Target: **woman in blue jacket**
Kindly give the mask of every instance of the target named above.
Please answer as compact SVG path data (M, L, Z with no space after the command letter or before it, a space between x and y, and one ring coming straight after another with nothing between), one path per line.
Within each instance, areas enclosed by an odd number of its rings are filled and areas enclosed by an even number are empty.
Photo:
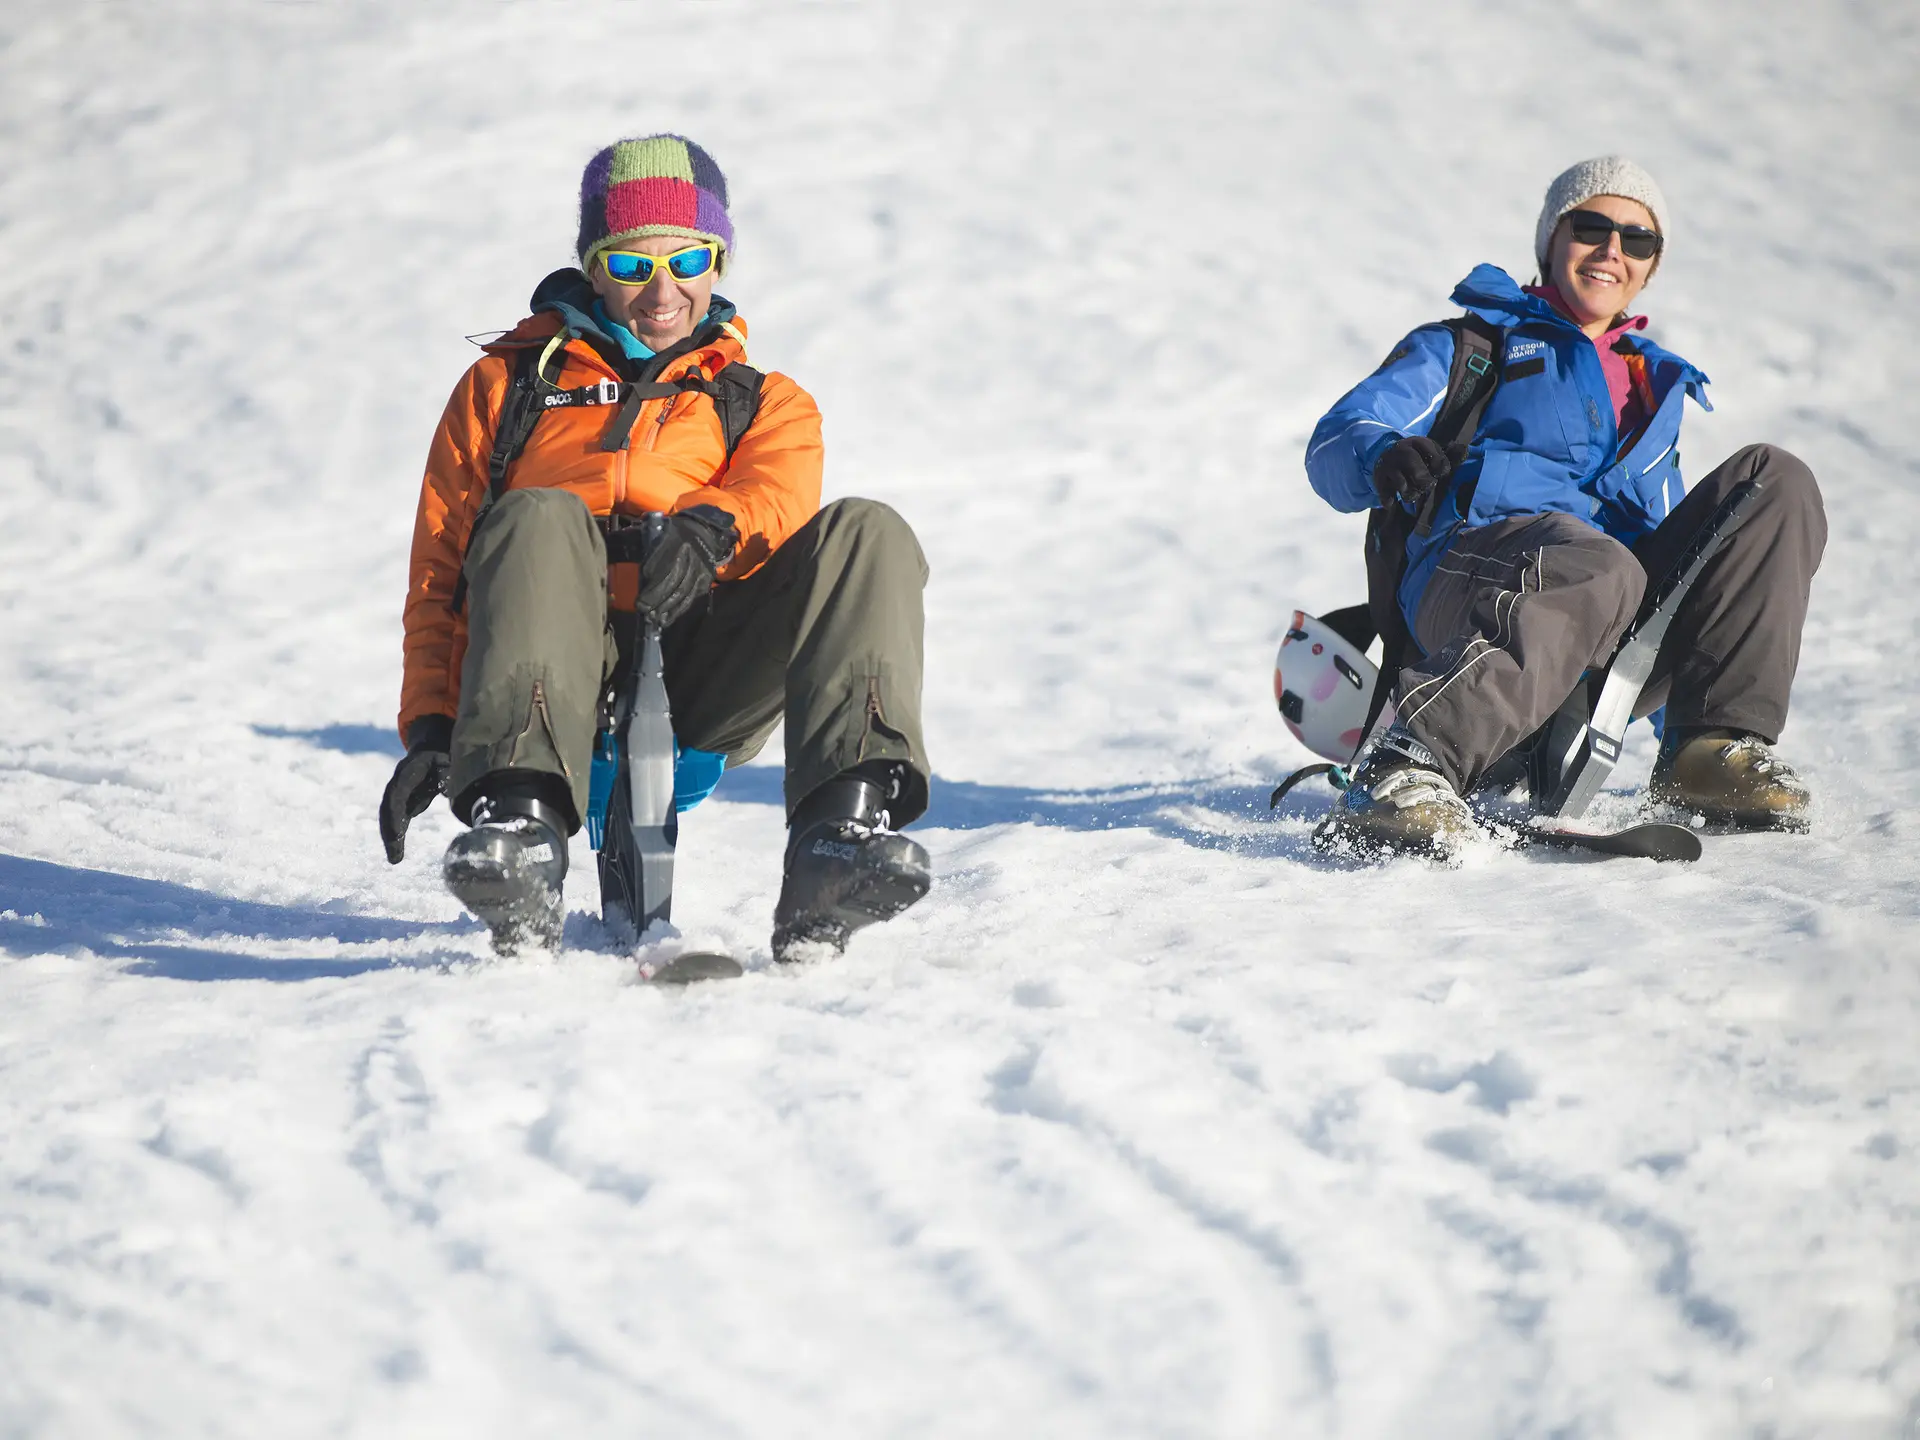
M1728 545L1710 562L1674 619L1641 702L1641 714L1665 703L1665 731L1651 786L1655 798L1739 827L1805 828L1808 791L1772 750L1786 717L1810 586L1827 534L1819 490L1807 466L1775 446L1742 449L1689 490L1681 479L1678 438L1685 401L1706 405L1704 374L1643 336L1644 319L1627 312L1661 262L1668 209L1651 175L1622 156L1572 166L1551 184L1535 232L1541 282L1524 288L1497 267L1480 265L1453 291L1453 301L1498 329L1499 382L1469 443L1444 448L1428 436L1447 390L1456 332L1441 324L1417 329L1318 423L1305 463L1315 491L1341 511L1434 505L1430 533L1410 536L1398 596L1414 643L1393 684L1396 716L1319 833L1323 842L1446 854L1477 829L1465 801L1492 764L1549 718L1589 667L1606 661L1653 578L1665 573L1733 485L1754 477L1763 484Z

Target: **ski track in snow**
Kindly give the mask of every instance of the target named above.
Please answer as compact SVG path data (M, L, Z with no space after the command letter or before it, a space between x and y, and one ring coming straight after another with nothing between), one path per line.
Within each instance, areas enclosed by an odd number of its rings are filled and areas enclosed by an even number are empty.
M1920 624L1914 415L1919 25L1905 6L1168 3L862 3L388 7L79 1L0 17L0 1298L0 1435L1920 1436L1919 713L1904 657ZM577 841L565 950L502 962L436 884L445 809L417 823L405 866L381 859L373 808L391 766L406 550L425 442L477 332L512 324L535 280L568 257L578 165L607 138L661 127L693 133L730 172L755 361L795 373L827 413L830 491L894 502L928 548L933 897L832 964L773 974L765 950L780 849L778 756L735 773L684 825L677 910L688 938L745 955L745 980L679 994L643 988L602 943L588 851ZM1717 412L1688 419L1690 475L1753 439L1789 446L1821 477L1832 527L1784 748L1820 797L1812 836L1714 839L1696 868L1488 854L1451 873L1324 862L1305 843L1325 789L1267 816L1266 788L1304 759L1274 716L1267 675L1286 613L1358 597L1360 520L1328 513L1300 472L1312 421L1482 258L1522 271L1541 186L1565 163L1616 148L1643 159L1671 196L1676 243L1646 301L1663 339L1712 374ZM1627 815L1652 754L1642 726L1602 810Z

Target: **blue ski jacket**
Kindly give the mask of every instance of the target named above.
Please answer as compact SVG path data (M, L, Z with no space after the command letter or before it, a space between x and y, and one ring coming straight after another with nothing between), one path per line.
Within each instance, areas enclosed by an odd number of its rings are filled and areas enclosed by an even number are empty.
M1461 530L1552 510L1576 516L1629 546L1655 527L1685 494L1677 446L1685 397L1708 409L1705 375L1687 361L1631 332L1620 341L1644 357L1655 413L1624 454L1601 361L1586 333L1495 266L1482 264L1453 289L1452 301L1502 329L1501 376L1465 458L1452 475L1429 536L1411 536L1398 598L1411 630L1420 598L1441 557ZM1454 346L1453 331L1439 324L1420 327L1405 338L1372 375L1344 395L1318 423L1309 442L1305 464L1314 490L1338 510L1355 513L1379 504L1371 477L1379 456L1399 438L1427 433L1444 401Z

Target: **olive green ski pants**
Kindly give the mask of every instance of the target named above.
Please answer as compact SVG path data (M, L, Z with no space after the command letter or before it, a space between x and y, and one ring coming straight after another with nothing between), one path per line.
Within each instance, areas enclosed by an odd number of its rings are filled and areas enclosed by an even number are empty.
M910 772L905 792L891 808L894 824L905 824L925 810L930 772L921 731L925 560L913 531L893 509L874 500L848 499L828 504L745 579L722 582L663 636L666 681L676 735L682 746L726 755L730 767L755 756L785 712L787 814L818 785L865 761L903 761ZM575 828L586 811L591 751L603 696L624 652L616 626L631 630L630 616L609 616L606 548L598 524L580 498L561 489L521 489L501 497L474 538L465 563L469 637L452 745L449 790L456 815L465 820L482 794L506 781L552 775L570 791Z

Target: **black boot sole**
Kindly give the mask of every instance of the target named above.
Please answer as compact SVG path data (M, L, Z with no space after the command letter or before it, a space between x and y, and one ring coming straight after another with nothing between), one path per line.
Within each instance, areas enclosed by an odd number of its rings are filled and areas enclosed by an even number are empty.
M547 883L529 863L512 864L490 855L449 856L442 869L447 890L490 929L494 952L509 956L529 947L555 949L560 943L564 912L561 892Z
M815 844L826 847L820 859L850 862L835 884L824 884L814 904L783 920L777 907L772 947L775 960L785 962L803 958L802 952L823 947L836 954L844 949L854 931L892 919L925 897L931 887L931 875L925 850L900 836L888 836L897 843L876 852L823 839ZM804 854L795 858L803 866L813 858ZM838 855L840 849L854 850L851 856ZM794 884L791 872L786 885Z

